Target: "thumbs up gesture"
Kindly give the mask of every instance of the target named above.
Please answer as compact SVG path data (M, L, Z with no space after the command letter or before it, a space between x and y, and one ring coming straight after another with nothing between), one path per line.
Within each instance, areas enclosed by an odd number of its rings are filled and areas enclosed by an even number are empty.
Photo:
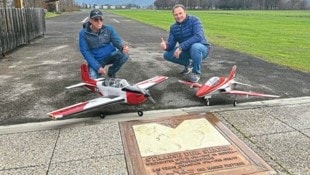
M161 39L160 47L164 50L168 47L167 46L166 42L163 38L162 36Z
M129 51L128 42L125 42L123 46L123 51L122 49L123 53L128 54Z

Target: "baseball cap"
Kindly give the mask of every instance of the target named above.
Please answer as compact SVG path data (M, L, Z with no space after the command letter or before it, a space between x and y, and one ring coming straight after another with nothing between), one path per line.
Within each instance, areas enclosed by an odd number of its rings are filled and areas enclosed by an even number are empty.
M100 17L103 18L103 15L101 11L97 9L95 9L91 11L90 14L90 18Z

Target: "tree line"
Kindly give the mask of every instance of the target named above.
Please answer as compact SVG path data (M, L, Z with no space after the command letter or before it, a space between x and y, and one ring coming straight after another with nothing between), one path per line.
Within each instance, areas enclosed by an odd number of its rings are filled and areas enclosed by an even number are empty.
M155 0L154 5L157 9L161 10L166 9L171 9L174 5L179 3L184 5L187 9L200 9L204 10L211 9L236 10L303 10L310 9L310 0Z
M56 3L58 3L59 12L72 11L79 10L79 7L75 0L0 0L0 8L43 8L48 10L46 11L52 11L50 12L56 11Z
M199 10L213 10L217 9L228 10L310 10L310 0L155 0L153 5L155 9L161 10L170 9L176 4L183 4L187 9L194 10L194 9ZM55 1L59 1L60 11L70 11L75 10L79 7L74 0L24 0L23 3L24 7L41 7L45 8L49 10L55 8ZM13 6L13 8L15 3L22 0L0 0L0 7ZM8 1L14 2L11 4L7 4Z

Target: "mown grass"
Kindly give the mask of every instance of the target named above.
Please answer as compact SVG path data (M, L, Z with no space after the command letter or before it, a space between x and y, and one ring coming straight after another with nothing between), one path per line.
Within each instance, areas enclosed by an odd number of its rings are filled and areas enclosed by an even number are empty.
M310 15L309 11L188 11L188 14L198 16L201 20L205 29L206 35L211 43L215 45L245 53L273 63L287 66L293 69L299 70L308 73L310 72ZM109 12L113 13L145 23L167 30L169 30L169 27L174 21L170 10L163 11L147 10L110 10Z
M51 12L46 12L45 14L45 18L51 18L57 16L61 15L60 14Z

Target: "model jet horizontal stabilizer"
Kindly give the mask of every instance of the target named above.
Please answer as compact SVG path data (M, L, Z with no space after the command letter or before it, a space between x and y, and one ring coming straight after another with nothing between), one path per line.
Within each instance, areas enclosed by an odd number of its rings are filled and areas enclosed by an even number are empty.
M232 80L232 84L233 83L237 85L241 85L250 87L254 87L251 85L247 84L235 81L236 80Z

